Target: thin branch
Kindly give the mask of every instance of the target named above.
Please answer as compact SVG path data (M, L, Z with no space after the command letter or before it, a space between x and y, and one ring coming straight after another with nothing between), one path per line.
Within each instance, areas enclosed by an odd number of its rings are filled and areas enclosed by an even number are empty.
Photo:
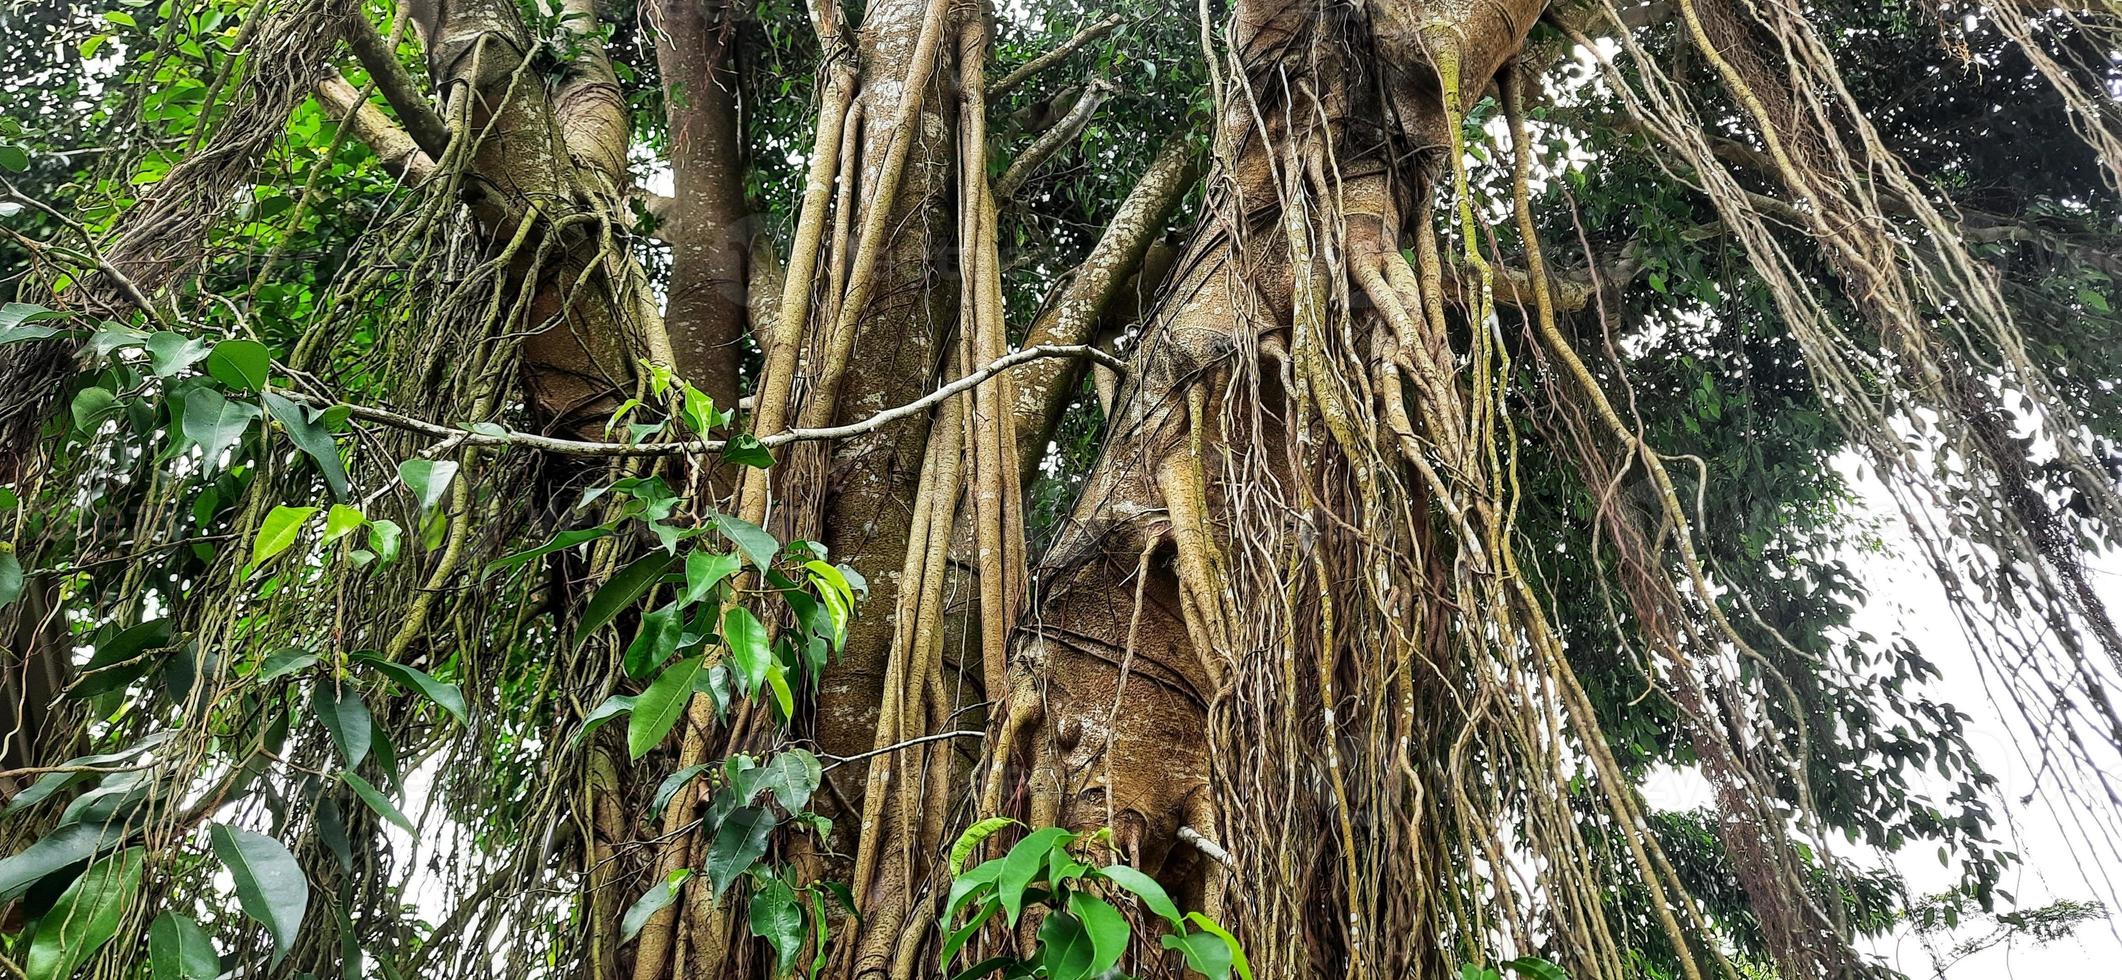
M726 447L729 441L708 439L635 444L565 439L494 427L481 432L445 425L381 409L306 395L296 391L279 391L282 396L319 408L343 408L354 418L449 441L451 446L514 446L548 452L591 457L641 457L716 452ZM1125 363L1108 352L1086 345L1050 345L1025 348L1011 353L912 402L884 410L859 421L837 426L792 429L760 439L758 445L769 449L796 442L835 439L860 434L926 410L1012 367L1049 357L1084 357L1117 371L1126 371Z
M1122 15L1114 14L1085 28L1056 48L1025 63L988 87L986 96L991 100L999 98L1040 71L1064 59L1078 49L1118 26L1125 19Z
M115 286L125 299L139 309L153 322L163 322L163 318L139 285L104 256L92 234L79 222L39 199L24 193L11 182L0 178L0 189L4 189L6 198L23 203L43 212L82 239L86 252L76 253L91 263Z
M901 750L922 744L947 739L964 737L983 738L986 733L982 731L960 730L937 733L918 737L869 751L847 756L820 755L821 757L830 760L829 764L823 766L821 771L829 771L838 766Z
M1040 136L1012 161L1008 169L995 183L993 193L998 200L1010 200L1037 168L1068 142L1076 138L1087 125L1098 107L1116 88L1103 77L1094 79L1085 88L1067 115Z

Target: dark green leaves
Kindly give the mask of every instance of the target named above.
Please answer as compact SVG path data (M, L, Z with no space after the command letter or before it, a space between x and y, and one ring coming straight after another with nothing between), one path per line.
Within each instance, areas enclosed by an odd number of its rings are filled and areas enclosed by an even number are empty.
M71 414L77 429L86 434L92 434L106 421L119 413L122 409L115 394L101 386L92 386L83 389L76 394L70 405Z
M1539 957L1525 956L1506 962L1504 966L1531 980L1570 980L1567 973L1560 967L1553 963Z
M693 657L679 662L664 670L639 697L633 707L628 726L628 743L631 756L637 759L661 742L684 714L694 692L694 681L702 667L704 657Z
M216 343L207 358L207 373L234 391L261 392L266 384L270 361L270 351L256 340L232 339Z
M256 405L224 399L221 394L209 388L192 388L185 394L182 421L182 433L202 448L205 474L210 474L219 468L223 455L240 441L252 422L260 417L261 411Z
M45 877L91 857L104 848L115 846L121 837L120 830L95 825L78 823L58 828L21 851L0 861L0 902L12 901Z
M658 813L664 810L679 791L704 772L713 767L713 763L701 763L684 767L666 777L659 785L650 803L649 812Z
M754 615L742 606L731 606L723 616L723 636L731 651L731 661L746 692L756 691L765 677L772 656L764 626Z
M755 525L731 516L723 515L715 518L715 525L718 531L741 550L762 572L770 567L780 547L772 535Z
M374 786L351 771L343 771L339 776L356 795L375 813L409 833L416 833L416 826L380 792Z
M19 598L25 582L25 574L19 560L12 551L0 552L0 609L4 609Z
M1126 948L1131 932L1128 922L1113 906L1101 899L1081 891L1074 891L1069 894L1068 907L1092 943L1093 955L1083 976L1100 976L1116 964Z
M1081 980L1088 975L1095 956L1094 942L1079 920L1069 914L1057 912L1047 916L1036 933L1040 948L1039 960L1044 976L1056 980Z
M145 851L136 847L88 866L62 894L46 915L29 949L24 966L28 980L64 980L112 938L139 885Z
M313 708L346 762L347 769L356 768L368 755L372 742L372 725L370 713L352 684L325 677L318 681L312 695Z
M1045 868L1050 851L1074 840L1076 835L1060 827L1045 827L1030 833L1004 857L997 880L997 895L1011 925L1015 924L1023 906L1025 888Z
M791 813L801 813L822 779L822 769L816 755L799 748L791 748L776 755L760 768L747 773L748 784L753 791L769 791L785 810Z
M777 879L770 879L758 887L749 902L748 923L752 935L766 940L776 953L776 976L784 975L792 969L804 943L803 914L797 895L787 884Z
M735 810L721 824L711 845L707 865L713 895L717 899L765 853L767 838L777 821L769 812L761 808L747 806Z
M678 869L666 880L655 884L623 914L620 942L631 941L655 914L671 905L691 873L689 869Z
M154 919L149 931L149 959L153 980L215 980L221 973L219 958L207 933L191 918L172 911L164 911Z
M1163 887L1152 877L1130 866L1116 863L1101 869L1101 875L1137 897L1154 913L1165 919L1175 928L1182 928L1182 918L1180 912Z
M687 555L685 564L686 584L682 602L689 604L700 601L719 583L739 569L741 563L735 554L721 554L695 550Z
M291 441L316 464L335 498L344 500L348 492L348 477L336 446L328 430L310 417L305 408L278 394L268 392L261 395L261 400L267 412L287 433Z
M588 604L574 636L573 642L577 647L596 631L606 625L621 612L636 603L656 582L673 561L672 556L658 552L638 559L618 571L597 591Z
M275 963L293 947L306 909L309 886L296 859L286 847L274 839L238 827L216 823L210 830L212 850L231 874L242 910L263 926L275 945Z
M412 667L382 659L379 655L357 656L356 660L384 674L406 689L420 693L454 717L461 723L468 723L467 703L461 689L456 685L438 681L427 673Z

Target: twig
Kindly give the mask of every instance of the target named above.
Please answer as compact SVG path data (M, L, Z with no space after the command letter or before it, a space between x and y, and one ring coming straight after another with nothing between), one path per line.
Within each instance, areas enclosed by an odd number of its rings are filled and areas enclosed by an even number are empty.
M281 391L282 396L320 408L344 408L354 418L451 441L457 446L516 446L549 452L596 457L644 457L721 451L729 441L704 439L635 444L564 439L506 429L474 431L398 414L387 410L324 399L292 391ZM759 446L769 449L796 442L836 439L863 433L926 410L1012 367L1046 357L1085 357L1124 374L1127 365L1109 352L1087 345L1040 345L1012 352L965 376L952 381L917 400L879 412L857 422L837 426L793 429L759 439Z
M925 743L954 738L964 737L983 738L986 733L982 731L960 730L938 733L922 736L870 751L842 757L826 755L821 757L831 760L829 764L822 766L820 771L829 771L838 766L901 750Z
M1125 19L1122 15L1114 14L1085 28L1056 48L1025 63L988 87L987 95L990 100L999 98L1038 72L1064 59L1076 50L1119 25Z

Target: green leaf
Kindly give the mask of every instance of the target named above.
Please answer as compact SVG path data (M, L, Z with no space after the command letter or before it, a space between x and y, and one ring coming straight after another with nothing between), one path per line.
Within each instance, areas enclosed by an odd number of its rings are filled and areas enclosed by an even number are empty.
M590 599L573 639L573 645L579 647L586 639L640 599L658 580L674 560L670 555L658 552L638 559L616 572Z
M649 813L661 813L675 796L679 792L702 773L713 767L714 763L701 763L684 767L666 777L659 785L652 799L649 809Z
M25 578L24 570L15 554L11 552L0 552L0 609L4 609L18 599L23 589Z
M296 447L315 462L335 498L343 500L347 497L349 486L348 477L337 447L330 433L323 425L312 419L304 407L278 394L268 392L261 395L261 400L269 414L280 424Z
M1010 817L995 816L977 822L963 832L950 849L947 862L950 874L954 877L960 875L964 861L989 837L1003 828L1019 823Z
M1151 876L1124 864L1115 863L1100 870L1103 877L1136 896L1153 912L1170 922L1176 928L1180 927L1183 920L1180 912L1163 887Z
M1188 912L1186 919L1202 930L1219 938L1227 947L1234 966L1243 980L1253 980L1253 975L1246 957L1234 936L1211 918L1199 912Z
M71 403L71 414L77 428L84 433L93 434L103 422L122 410L115 395L103 387L91 386L77 393Z
M713 896L716 900L765 853L768 835L778 822L764 808L742 807L731 813L721 824L710 847L707 865Z
M146 343L151 371L158 378L167 378L189 368L208 354L208 349L204 342L167 330L151 334Z
M1117 964L1126 949L1131 933L1129 924L1119 911L1103 899L1082 891L1070 892L1068 900L1069 911L1078 920L1091 941L1094 953L1086 975L1100 976Z
M25 172L29 165L29 157L25 148L12 144L0 144L0 168L12 172L18 173Z
M1096 954L1092 939L1080 921L1067 913L1055 912L1046 917L1038 929L1039 961L1044 976L1052 980L1081 980L1088 975Z
M309 885L294 855L277 840L242 828L216 822L210 829L212 850L232 875L240 906L245 913L263 926L275 945L273 961L276 965L294 945L307 907Z
M768 663L763 679L767 688L773 696L779 719L784 722L792 721L794 715L794 701L793 692L786 680L786 668L777 660Z
M1000 905L993 903L987 903L967 922L950 933L942 946L938 964L939 968L946 966L959 950L1000 910Z
M1223 980L1229 976L1233 967L1232 948L1219 937L1206 931L1180 934L1165 934L1160 939L1160 945L1167 949L1180 950L1189 969L1213 980Z
M36 805L65 789L98 775L93 769L114 766L128 762L168 739L170 732L161 732L144 738L126 749L106 754L94 754L68 759L60 763L57 771L46 772L30 785L15 795L0 813L13 814Z
M717 422L719 413L715 409L713 399L688 383L680 382L683 389L683 401L681 413L686 424L698 435L706 436Z
M223 454L240 441L252 422L262 414L256 405L227 400L210 388L196 387L186 392L182 423L183 434L202 448L205 474L210 474L219 468Z
M777 954L776 977L792 969L804 943L803 914L795 892L779 879L772 879L759 887L752 896L749 905L749 928L753 936L765 939Z
M341 778L372 811L409 833L418 833L415 825L386 797L371 784L353 772L349 770L340 772Z
M136 847L90 865L60 896L43 918L24 963L27 980L66 980L114 935L139 886L145 850Z
M775 461L770 451L754 436L749 433L738 433L726 442L721 454L724 459L737 464L763 469L772 466Z
M750 611L741 606L731 606L725 613L723 619L723 638L730 648L733 664L746 692L755 691L764 679L772 658L765 627Z
M209 935L191 918L173 911L164 911L153 920L149 930L149 958L153 980L215 980L221 973L220 961Z
M612 695L585 716L582 726L573 737L572 741L578 744L588 738L595 730L619 715L631 712L637 700L637 696L625 695Z
M333 854L343 871L351 872L355 866L350 843L344 824L344 818L336 801L328 795L318 799L315 811L315 821L318 835Z
M1569 980L1568 974L1559 966L1542 958L1531 956L1525 956L1506 962L1504 966L1534 980Z
M1057 846L1065 846L1078 836L1061 827L1047 827L1033 831L1011 849L1003 859L997 879L998 896L1008 916L1009 923L1014 926L1021 911L1025 889L1046 865L1049 852Z
M464 695L457 685L441 682L425 672L409 666L389 661L375 655L365 655L355 658L388 676L402 687L422 694L462 723L468 723L468 706Z
M209 375L231 389L256 393L264 389L269 371L270 351L262 344L248 339L230 339L215 344L207 359L207 368Z
M251 676L252 682L263 683L307 668L318 662L318 656L305 650L291 647L276 652L266 657Z
M335 504L328 510L322 544L330 544L351 533L367 523L367 518L359 508L345 504Z
M676 603L665 605L642 616L639 630L625 652L622 665L627 675L633 677L646 676L662 665L678 646L683 624Z
M687 555L685 568L686 586L681 602L688 605L700 601L718 584L741 567L741 561L735 554L723 554L694 550Z
M9 902L19 897L35 884L56 872L90 858L101 850L114 846L123 838L123 829L77 823L53 831L17 853L0 860L0 902Z
M754 774L753 786L755 790L768 790L786 811L793 814L802 812L822 779L822 768L816 756L802 748L791 748L777 754Z
M251 564L260 565L288 549L296 542L303 525L319 511L314 506L294 507L280 505L274 507L265 517L254 540Z
M376 519L369 522L369 550L375 553L379 562L386 565L395 560L399 552L402 530L396 522L388 519Z
M533 559L583 543L610 535L613 531L604 525L588 528L562 531L545 543L532 548L516 552L496 560L487 567L489 571L511 568L525 563Z
M330 677L323 677L318 680L312 695L313 708L340 751L348 769L357 768L368 754L372 743L372 723L370 714L352 683L338 681Z
M630 715L628 729L628 742L631 758L639 759L663 740L684 714L694 694L693 683L703 664L705 657L693 657L681 661L664 670L638 698Z
M684 883L690 876L690 869L677 869L668 879L656 883L629 907L622 917L621 944L634 939L651 917L671 905L676 899Z
M771 565L780 546L773 536L756 525L728 515L722 515L713 519L718 532L734 544L763 572Z
M448 490L459 469L457 462L446 460L415 459L401 462L398 467L399 477L413 493L423 513L434 507Z

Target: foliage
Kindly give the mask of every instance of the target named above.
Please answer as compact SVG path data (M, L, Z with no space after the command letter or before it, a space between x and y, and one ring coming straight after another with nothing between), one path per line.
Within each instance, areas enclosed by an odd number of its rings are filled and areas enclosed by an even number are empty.
M978 938L991 923L1014 929L1021 921L1037 923L1035 944L1024 956L998 955L985 958L951 976L967 980L995 975L1073 980L1106 976L1121 960L1136 932L1133 923L1113 902L1123 894L1132 896L1142 909L1161 919L1160 948L1178 952L1190 971L1217 980L1236 975L1252 980L1252 970L1237 940L1218 923L1197 911L1183 914L1157 880L1121 862L1100 867L1088 862L1111 846L1108 828L1083 834L1056 827L1032 829L1005 853L954 875L941 921L950 932L942 947L939 968L948 969L961 952L980 948ZM981 847L985 839L1014 821L993 817L975 824L950 848L954 864Z

